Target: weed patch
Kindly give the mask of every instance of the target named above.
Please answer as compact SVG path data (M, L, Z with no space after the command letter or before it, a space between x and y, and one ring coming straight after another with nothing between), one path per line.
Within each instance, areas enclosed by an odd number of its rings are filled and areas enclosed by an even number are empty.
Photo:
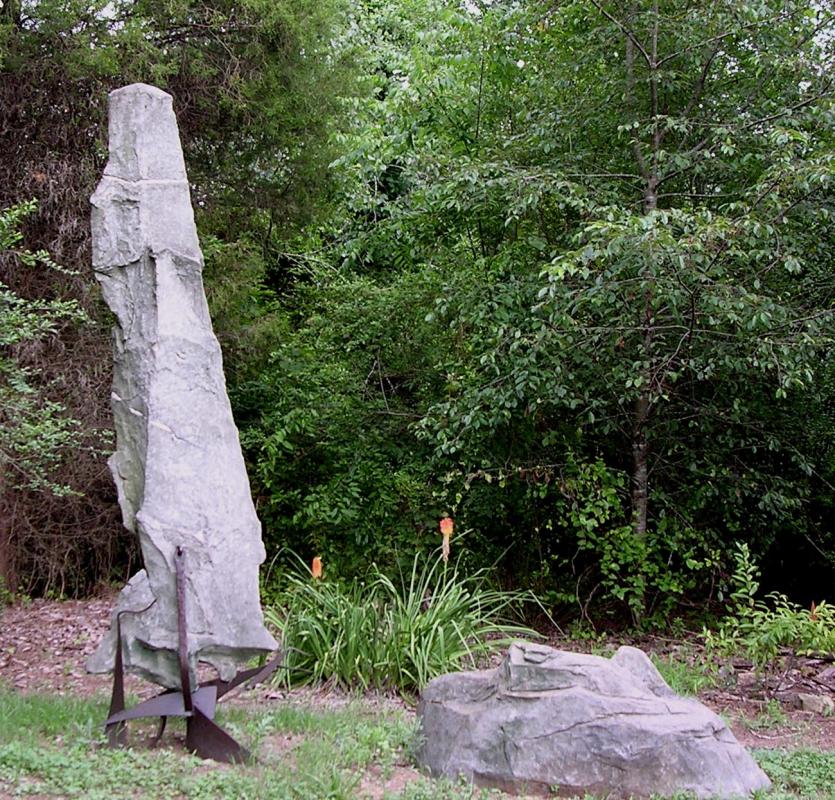
M754 717L740 717L741 723L750 730L757 731L766 731L771 730L785 726L790 721L778 700L771 699L765 705L761 711Z
M784 647L800 655L835 654L835 608L824 601L810 609L803 608L792 602L783 594L771 591L763 601L757 598L760 572L746 544L739 543L735 555L735 569L732 579L732 611L725 619L717 631L705 631L706 644L718 652L727 655L743 653L752 660L759 672L773 664Z

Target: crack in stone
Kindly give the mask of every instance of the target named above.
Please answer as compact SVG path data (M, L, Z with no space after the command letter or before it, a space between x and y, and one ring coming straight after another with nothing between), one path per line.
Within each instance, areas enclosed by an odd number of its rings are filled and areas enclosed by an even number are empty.
M612 719L620 717L636 717L657 716L657 711L654 715L646 712L619 711L608 714L604 714L581 720L563 728L557 728L545 733L529 737L522 737L526 741L531 741L545 738L570 731L580 727L594 724L607 719Z

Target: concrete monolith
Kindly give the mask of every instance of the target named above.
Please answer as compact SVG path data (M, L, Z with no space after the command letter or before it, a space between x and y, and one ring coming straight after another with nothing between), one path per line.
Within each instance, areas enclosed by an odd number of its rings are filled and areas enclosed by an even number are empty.
M202 283L202 258L171 95L149 85L135 84L110 93L109 158L102 179L92 197L93 267L108 305L115 315L112 401L117 447L109 462L116 485L125 527L138 535L145 567L122 590L115 613L121 613L124 667L165 687L179 687L177 608L174 555L179 546L185 555L188 642L192 671L198 660L212 664L224 679L231 677L241 662L277 647L263 623L257 574L265 553L224 380L220 347L212 329ZM112 670L115 651L115 625L87 664L94 673Z

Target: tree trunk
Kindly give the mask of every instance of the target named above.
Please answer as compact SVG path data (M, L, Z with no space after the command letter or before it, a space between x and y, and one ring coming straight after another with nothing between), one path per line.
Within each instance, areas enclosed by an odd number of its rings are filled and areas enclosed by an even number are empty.
M653 373L652 353L654 334L653 287L649 280L643 294L643 305L640 323L643 333L642 359L646 365L640 376L639 393L634 403L631 435L632 461L632 480L631 497L633 530L637 537L642 538L646 535L648 523L649 476L648 461L650 443L647 434L648 421L651 411L651 392ZM647 157L642 151L640 143L636 138L632 143L637 168L644 181L642 211L646 216L657 209L657 196L659 156L662 135L658 120L659 108L657 62L658 34L658 0L653 1L654 22L649 50L640 47L641 52L647 60L650 72L650 117L653 123L651 149ZM635 60L637 41L630 30L624 29L626 34L625 45L625 59L627 104L637 111Z
M643 329L643 357L647 365L641 374L641 383L638 396L635 401L633 413L632 438L632 523L635 534L640 537L645 536L647 531L649 484L649 472L648 467L649 445L647 433L647 425L651 409L651 387L653 374L652 355L654 332L654 325L652 301L653 297L652 288L648 287L644 293L644 301L642 325ZM648 177L643 200L643 210L646 215L657 208L656 177L652 175Z
M2 473L0 473L0 602L6 592L13 593L17 588L17 578L12 548L12 511L2 489Z
M642 537L646 535L647 527L649 482L648 475L648 461L649 447L646 432L645 425L649 410L649 402L648 393L642 389L641 393L635 402L632 447L633 466L632 471L632 524L636 536Z
M6 0L5 4L0 5L0 20L4 19L18 28L22 28L22 7L20 0Z

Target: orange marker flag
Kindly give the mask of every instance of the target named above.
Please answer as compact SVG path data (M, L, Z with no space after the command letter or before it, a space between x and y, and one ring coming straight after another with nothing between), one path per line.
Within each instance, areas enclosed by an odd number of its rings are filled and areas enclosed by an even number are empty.
M313 579L322 579L322 558L317 556L312 559L311 571Z
M454 529L454 523L452 518L448 516L444 516L440 521L440 530L443 538L442 541L442 557L445 563L447 562L450 554L450 538Z

